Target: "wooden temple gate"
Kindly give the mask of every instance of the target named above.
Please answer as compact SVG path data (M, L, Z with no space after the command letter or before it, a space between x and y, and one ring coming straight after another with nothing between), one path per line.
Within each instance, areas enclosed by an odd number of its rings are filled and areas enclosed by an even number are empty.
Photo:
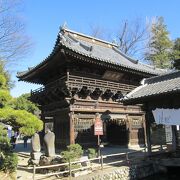
M104 136L102 136L102 141L112 144L118 144L123 146L144 144L144 113L139 105L133 106L125 106L120 100L128 93L137 87L143 78L157 75L156 70L149 66L144 65L120 52L115 44L114 44L78 33L65 28L61 28L54 48L51 54L43 61L38 65L18 75L19 79L24 81L41 84L44 86L31 92L31 100L39 105L41 109L41 115L46 127L51 123L56 136L56 146L63 147L73 143L78 143L86 145L96 144L97 139L94 135L93 126L96 113L99 113L104 125Z

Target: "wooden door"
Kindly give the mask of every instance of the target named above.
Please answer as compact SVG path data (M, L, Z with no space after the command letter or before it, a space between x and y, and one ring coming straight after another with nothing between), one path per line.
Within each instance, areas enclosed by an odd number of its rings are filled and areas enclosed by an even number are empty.
M129 120L130 129L129 144L132 145L140 145L140 146L145 144L145 138L144 129L144 125L142 117L137 116L135 117L130 117Z

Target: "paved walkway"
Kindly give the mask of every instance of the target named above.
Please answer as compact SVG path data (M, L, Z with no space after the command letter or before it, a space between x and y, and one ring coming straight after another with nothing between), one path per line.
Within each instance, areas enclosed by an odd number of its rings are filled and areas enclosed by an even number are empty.
M14 151L18 154L18 159L19 159L18 163L17 174L17 179L22 180L31 179L33 179L29 177L32 177L32 169L31 171L29 170L24 169L23 167L27 167L28 161L30 157L31 148L30 141L31 140L28 140L28 144L27 148L24 148L24 145L23 140L17 140L17 143Z

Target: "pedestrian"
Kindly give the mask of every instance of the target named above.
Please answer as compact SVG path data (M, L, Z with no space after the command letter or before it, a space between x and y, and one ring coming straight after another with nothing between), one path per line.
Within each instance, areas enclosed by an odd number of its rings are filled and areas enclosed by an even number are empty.
M12 136L10 142L12 146L13 149L15 149L16 145L16 137L14 136Z
M24 148L28 148L27 147L28 136L24 136L23 138L24 142Z

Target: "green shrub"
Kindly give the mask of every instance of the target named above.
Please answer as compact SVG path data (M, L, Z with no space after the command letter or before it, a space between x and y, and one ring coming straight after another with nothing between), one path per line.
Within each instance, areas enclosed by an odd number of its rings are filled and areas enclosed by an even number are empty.
M73 144L68 146L67 145L67 149L66 151L62 151L61 154L61 155L63 158L64 162L72 161L77 160L83 155L83 151L82 147L78 144Z
M97 154L96 149L92 148L89 148L88 151L88 155L89 159L94 158L96 158Z
M2 170L7 173L8 172L10 172L11 173L16 171L18 162L18 157L16 153L6 153L4 157L1 157L0 164L0 170Z
M7 131L4 126L0 124L0 150L1 154L4 152L9 152L11 150L11 146L9 138L7 136Z
M34 115L24 110L15 110L11 108L0 108L0 116L1 122L5 123L3 124L7 124L7 123L13 127L15 127L19 129L20 133L24 134L25 135L30 136L34 134L35 132L40 131L43 129L43 122L38 118Z

